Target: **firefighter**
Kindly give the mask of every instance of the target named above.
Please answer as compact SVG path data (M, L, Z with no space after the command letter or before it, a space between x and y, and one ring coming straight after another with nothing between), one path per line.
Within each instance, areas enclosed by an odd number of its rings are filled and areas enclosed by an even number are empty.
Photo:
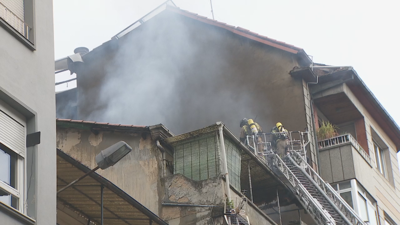
M287 149L289 144L288 139L288 131L284 128L282 123L278 122L275 127L272 128L271 132L273 136L274 145L276 149L278 155L282 158L287 154Z
M262 145L262 138L257 134L262 132L262 129L260 125L251 119L249 119L245 118L241 120L240 125L241 129L240 134L240 141L244 144L252 145L251 144L253 143L246 143L246 139L247 135L255 135L257 138L258 145L259 151L261 151L263 146Z

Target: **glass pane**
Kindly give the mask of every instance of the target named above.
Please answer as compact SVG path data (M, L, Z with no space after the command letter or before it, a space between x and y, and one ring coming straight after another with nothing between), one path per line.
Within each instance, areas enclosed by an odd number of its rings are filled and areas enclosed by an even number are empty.
M351 195L351 191L348 192L340 193L341 197L353 208L352 198Z
M377 218L376 214L375 207L372 203L368 201L368 213L370 225L375 225L379 224L377 222Z
M17 198L6 192L1 189L0 190L0 201L5 204L10 206L18 210L18 198Z
M362 221L368 221L367 205L366 200L364 197L359 194L358 196L359 200L359 213L360 217L364 220Z
M339 187L340 191L341 190L349 188L351 188L351 185L349 181L341 183L340 182Z
M6 183L14 188L16 187L16 170L17 158L16 154L10 151L5 149L6 148L0 146L0 180Z

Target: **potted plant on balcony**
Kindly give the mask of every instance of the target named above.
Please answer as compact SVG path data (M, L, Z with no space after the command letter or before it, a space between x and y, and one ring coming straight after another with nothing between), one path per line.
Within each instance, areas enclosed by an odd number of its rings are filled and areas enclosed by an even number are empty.
M339 128L328 121L323 121L317 132L317 137L319 141L326 140L324 141L328 143L325 143L325 145L328 145L330 141L325 139L329 139L338 136L338 133L337 130Z

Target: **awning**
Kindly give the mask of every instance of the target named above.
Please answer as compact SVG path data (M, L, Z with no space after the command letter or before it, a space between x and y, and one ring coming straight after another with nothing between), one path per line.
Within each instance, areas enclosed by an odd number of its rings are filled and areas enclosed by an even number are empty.
M103 177L96 173L91 173L90 175L81 180L77 183L61 192L57 196L58 204L62 204L66 207L75 212L78 216L83 217L93 223L100 224L101 220L101 190L103 186L103 223L117 225L121 224L142 225L148 225L152 224L167 225L167 223L118 187ZM59 149L57 149L57 189L59 190L91 170L91 169L82 164Z

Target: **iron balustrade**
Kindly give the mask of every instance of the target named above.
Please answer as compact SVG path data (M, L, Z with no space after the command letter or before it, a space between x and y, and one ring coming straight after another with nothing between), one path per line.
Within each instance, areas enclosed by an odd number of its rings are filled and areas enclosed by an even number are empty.
M336 206L346 217L353 225L367 225L363 221L358 215L347 203L333 188L330 184L325 182L319 175L318 173L314 171L308 163L296 152L290 152L290 156L297 165L304 169L304 170L313 181L317 184Z
M350 134L345 134L334 137L318 141L319 149L323 149L337 146L343 144L350 143L371 167L372 167L371 158L367 152L362 148L354 137Z

